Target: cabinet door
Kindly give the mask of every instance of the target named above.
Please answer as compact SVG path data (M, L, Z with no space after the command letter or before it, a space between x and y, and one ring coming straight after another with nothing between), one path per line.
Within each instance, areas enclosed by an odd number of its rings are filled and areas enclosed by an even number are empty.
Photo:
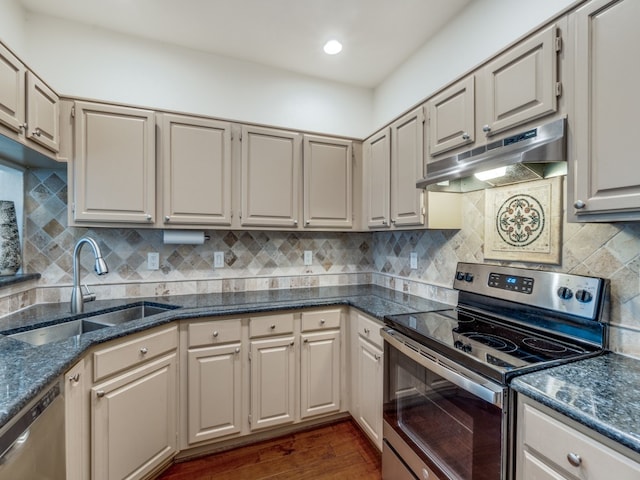
M25 125L25 67L10 51L0 44L0 123L17 133L23 132Z
M188 432L189 444L216 438L240 432L241 428L241 410L242 406L241 395L241 372L240 343L231 344L201 349L196 349L188 351Z
M94 386L91 390L91 413L92 479L97 480L106 479L113 480L134 479L143 478L151 471L174 454L177 448L177 422L176 353L171 354L132 370L107 382Z
M340 411L340 373L341 369L340 360L340 330L302 334L301 363L301 417L303 418Z
M304 140L303 165L304 185L304 227L352 228L352 142L348 141L315 136L305 135Z
M364 145L365 157L364 172L365 178L365 204L367 208L367 224L370 229L377 228L389 228L390 222L390 129L386 128L367 140Z
M573 173L569 180L574 182L574 193L569 198L568 210L587 222L593 213L611 213L620 215L609 219L624 220L626 213L640 211L640 171L637 160L637 116L640 109L640 94L634 93L640 83L640 62L631 59L636 58L640 37L637 21L640 16L640 2L632 0L596 0L588 3L572 16L572 24L576 30L575 75L575 113L573 117L574 133Z
M250 354L251 366L251 407L250 422L252 430L275 426L293 422L295 418L295 345L293 336L252 341Z
M163 218L164 225L183 224L214 225L227 226L231 225L231 127L230 123L207 119L164 114L161 121Z
M297 227L298 223L299 190L301 182L300 172L301 162L301 136L297 133L257 127L243 126L241 139L242 163L242 199L241 226Z
M74 200L74 217L76 221L145 223L151 224L155 217L155 120L153 111L83 102L75 102L75 156L73 164Z
M453 85L431 99L427 103L429 122L428 128L429 148L429 156L434 156L455 148L474 142L475 120L475 75L470 76Z
M555 112L557 108L557 62L557 29L555 25L551 25L543 31L524 41L511 50L500 56L485 67L483 73L486 89L484 97L486 102L486 117L483 131L488 134L494 134L538 117Z
M27 112L28 138L55 153L59 152L59 145L60 133L59 129L60 119L60 111L59 98L56 93L37 77L30 72L27 72Z
M392 148L391 161L391 221L394 226L419 226L424 224L424 190L416 188L416 181L423 176L424 152L423 148L424 126L424 117L423 108L419 107L409 114L394 123L391 127L392 138L391 144Z
M358 421L366 433L377 446L382 450L382 415L383 393L383 369L382 350L360 337L358 340L358 394L359 402Z
M88 439L90 434L88 412L88 403L87 392L91 383L90 375L85 370L85 361L82 359L65 374L66 384L64 393L65 397L66 469L66 480L84 480L90 478L89 457L89 443Z

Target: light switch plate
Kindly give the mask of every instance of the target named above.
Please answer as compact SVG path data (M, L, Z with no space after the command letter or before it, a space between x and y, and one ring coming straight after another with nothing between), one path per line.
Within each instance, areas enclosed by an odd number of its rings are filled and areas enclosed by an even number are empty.
M147 269L150 270L158 270L159 268L159 253L157 252L148 252L147 261Z
M305 266L309 266L312 265L312 251L309 250L305 250L304 253L304 264Z
M416 269L418 268L417 261L417 253L415 252L411 252L410 255L410 268L412 269Z
M223 268L224 266L224 252L218 251L214 253L214 268Z

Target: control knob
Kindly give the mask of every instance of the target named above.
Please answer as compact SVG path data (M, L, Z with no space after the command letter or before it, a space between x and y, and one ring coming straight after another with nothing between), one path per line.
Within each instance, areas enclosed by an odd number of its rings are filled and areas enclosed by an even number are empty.
M457 339L454 343L454 347L466 353L470 353L473 347L469 344L465 344L461 341Z
M473 274L471 273L466 273L465 276L465 281L468 282L472 282L474 278Z
M592 301L593 297L593 296L589 291L580 289L576 293L576 298L579 302L584 303L588 303Z
M465 275L464 272L460 271L457 271L456 274L456 279L460 281L464 280Z
M557 291L557 295L561 298L567 300L571 299L573 297L573 293L571 289L567 287L559 287Z

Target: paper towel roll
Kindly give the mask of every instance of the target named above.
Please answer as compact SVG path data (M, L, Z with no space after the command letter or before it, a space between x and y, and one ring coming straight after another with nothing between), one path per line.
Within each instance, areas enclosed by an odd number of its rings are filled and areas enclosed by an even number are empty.
M177 230L163 230L163 244L182 244L199 245L203 244L205 240L205 236L203 231Z

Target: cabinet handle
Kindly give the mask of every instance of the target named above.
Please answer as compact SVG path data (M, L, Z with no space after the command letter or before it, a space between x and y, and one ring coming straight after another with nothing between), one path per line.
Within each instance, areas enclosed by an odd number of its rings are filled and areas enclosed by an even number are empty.
M77 373L69 377L69 381L73 383L77 383L79 381L80 377L80 373Z
M570 464L575 467L579 467L582 461L581 456L575 453L571 452L567 454L567 459Z
M483 132L488 133L491 131L491 127L487 124L483 126Z
M148 353L148 349L146 347L142 347L140 350L140 352L143 356L144 355Z
M385 219L386 220L382 220L382 225L387 225L387 220Z
M376 361L379 361L381 358L382 357L378 354L375 354L374 357Z
M149 222L153 221L152 220L152 216L150 214L146 214L146 220Z
M574 204L574 208L578 209L582 209L586 207L586 206L585 202L581 200L577 200Z
M105 391L101 390L99 390L96 392L96 396L99 398L101 398L105 396Z
M462 139L465 140L465 141L470 139L470 135L466 132L462 134Z
M218 337L219 333L218 331L214 331L213 333L213 337L216 338Z
M165 222L170 222L170 215L169 217L168 215L164 217Z
M370 331L368 328L364 328L364 333L367 335L369 335Z

